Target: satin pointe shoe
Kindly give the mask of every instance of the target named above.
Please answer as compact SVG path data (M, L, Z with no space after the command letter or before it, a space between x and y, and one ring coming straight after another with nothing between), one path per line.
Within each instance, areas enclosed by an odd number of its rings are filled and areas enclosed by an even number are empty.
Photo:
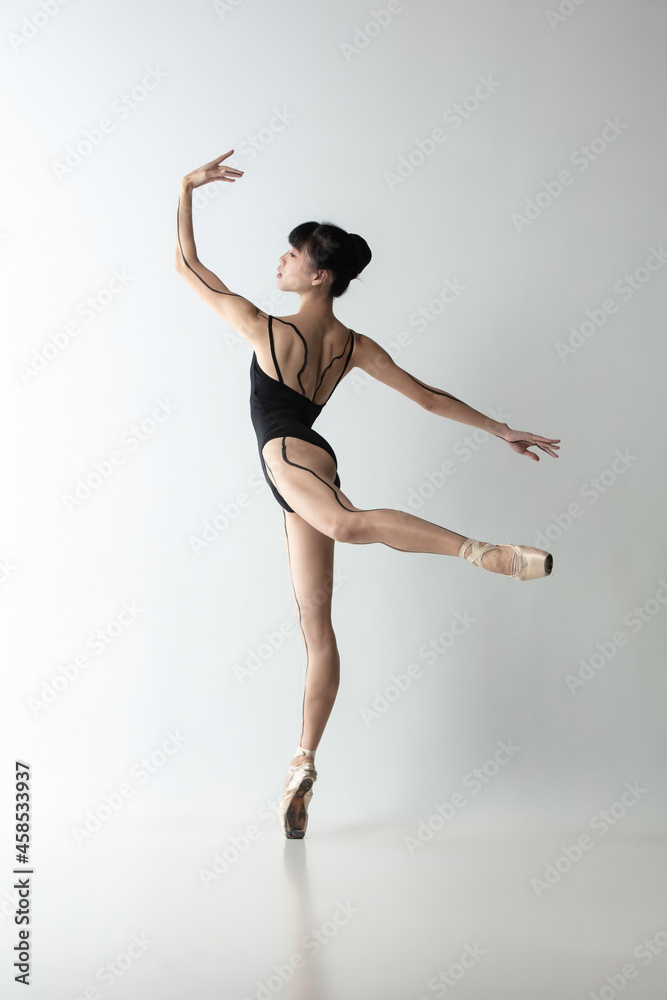
M283 793L277 810L277 814L282 824L285 835L288 839L304 839L308 823L308 808L313 792L312 787L317 778L317 772L314 764L314 752L298 746L294 756L309 754L313 756L305 757L303 763L290 766Z
M500 575L506 575L516 580L523 581L546 577L552 572L553 558L550 553L537 548L519 545L506 545L514 550L509 573ZM484 568L482 560L483 554L501 546L489 543L483 544L477 540L469 538L460 547L459 556L474 564ZM471 551L465 556L465 550L471 545Z

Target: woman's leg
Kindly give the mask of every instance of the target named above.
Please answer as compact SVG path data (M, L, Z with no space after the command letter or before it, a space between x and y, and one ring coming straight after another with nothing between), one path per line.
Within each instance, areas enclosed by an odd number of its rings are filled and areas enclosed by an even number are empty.
M336 472L334 461L324 449L296 438L286 437L271 440L264 446L263 453L267 468L278 490L297 514L320 533L331 539L359 544L378 542L399 550L458 556L460 547L468 536L460 534L408 513L385 508L366 510L357 509L339 488L333 485ZM509 545L485 553L482 562L485 569L503 574L509 573L513 550Z
M310 750L316 750L329 717L337 694L339 682L339 656L331 619L331 602L333 587L334 540L316 529L298 514L284 512L286 547L298 619L306 651L306 675L302 714L302 725L299 745ZM301 764L304 758L294 757L292 763Z

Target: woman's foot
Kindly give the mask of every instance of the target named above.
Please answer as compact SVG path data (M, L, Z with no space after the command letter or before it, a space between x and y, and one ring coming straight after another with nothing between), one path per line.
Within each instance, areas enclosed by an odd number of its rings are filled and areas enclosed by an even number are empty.
M527 546L485 543L469 538L460 547L459 556L474 564L490 571L522 581L548 576L552 572L553 558L547 551Z
M288 839L304 839L308 823L308 806L312 797L312 787L317 778L317 773L314 763L314 752L298 747L298 753L292 758L280 803L277 810L277 814L282 824L285 835Z

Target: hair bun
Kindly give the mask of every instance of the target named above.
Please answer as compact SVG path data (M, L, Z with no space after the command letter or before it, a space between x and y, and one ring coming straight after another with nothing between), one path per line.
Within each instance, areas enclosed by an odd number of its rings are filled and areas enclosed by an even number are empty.
M354 265L355 277L365 268L370 261L372 257L370 249L365 239L358 234L354 233L350 233L348 242L351 255L354 261Z

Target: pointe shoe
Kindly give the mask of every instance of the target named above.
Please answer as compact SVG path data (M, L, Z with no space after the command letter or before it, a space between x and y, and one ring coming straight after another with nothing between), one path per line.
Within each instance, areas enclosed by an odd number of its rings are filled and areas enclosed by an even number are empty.
M550 553L537 548L519 545L507 545L514 550L509 574L503 574L520 581L531 580L547 576L552 572L553 558ZM484 568L482 558L485 552L501 547L499 545L488 543L482 545L479 541L469 538L460 547L459 556L474 564ZM466 556L465 551L468 546L472 546L470 553Z
M296 765L290 765L285 787L277 810L277 814L283 827L287 839L304 839L308 823L308 807L313 793L312 788L314 781L318 779L313 757L306 757L303 763ZM315 753L298 746L295 756Z

